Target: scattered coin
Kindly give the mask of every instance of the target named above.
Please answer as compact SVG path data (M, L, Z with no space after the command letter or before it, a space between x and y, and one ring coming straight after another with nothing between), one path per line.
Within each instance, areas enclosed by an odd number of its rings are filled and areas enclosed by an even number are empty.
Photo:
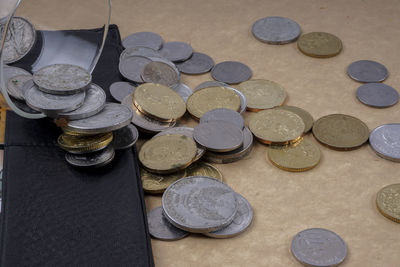
M189 233L174 226L167 220L163 214L163 210L161 206L150 211L147 215L148 224L149 228L149 232L151 236L157 239L169 241L178 240L183 238L189 235Z
M174 86L171 88L175 91L182 97L186 104L188 97L193 93L193 92L191 88L185 84L181 83L179 83Z
M366 83L358 88L356 94L358 99L364 104L372 107L383 108L389 107L394 105L398 102L399 96L398 92L392 87L381 83Z
M214 178L223 181L223 177L221 172L214 166L210 164L202 162L198 162L191 165L187 168L187 172L186 176L190 177L191 176L204 176Z
M131 147L135 144L138 139L139 135L137 128L134 125L130 124L120 129L113 132L113 136L112 147L116 150L126 149Z
M203 114L203 115L200 119L200 123L203 123L211 121L224 121L231 122L237 125L240 129L244 129L244 120L242 116L237 112L233 110L224 108L218 108L207 112Z
M128 48L122 51L121 55L120 56L120 61L122 61L127 58L133 56L152 57L159 57L161 56L159 52L153 49L146 47L140 46L136 46L134 47Z
M195 91L205 88L210 87L221 87L219 86L226 87L230 85L227 84L222 82L216 81L208 81L204 82L198 85L194 90Z
M21 75L24 75L31 76L31 73L21 68L10 66L4 65L3 71L3 75L4 81L7 81L13 77Z
M371 133L369 137L369 142L373 150L381 157L391 161L400 162L400 124L386 124L378 127L374 129Z
M123 59L119 64L119 70L122 76L127 79L133 82L139 83L143 83L143 80L141 76L142 72L144 68L148 63L152 62L149 58L141 56L133 56Z
M6 87L8 94L15 98L19 100L24 100L24 94L22 90L23 85L27 82L27 81L32 80L32 75L18 75L9 79L7 83Z
M142 184L144 192L152 194L160 194L164 192L167 188L169 186L176 181L187 176L186 173L186 169L173 173L164 175L162 174L158 174L152 173L143 168L140 169Z
M176 65L180 72L187 74L201 74L209 72L214 65L214 62L212 58L207 55L202 53L194 52L191 57L187 60L176 64Z
M282 109L290 111L298 115L302 118L305 125L305 128L304 133L308 133L312 128L314 123L314 120L311 114L305 110L301 108L293 106L289 106L285 105L283 106L275 107L278 109Z
M158 34L151 32L138 32L130 35L125 38L122 42L123 46L127 49L133 47L141 46L142 47L147 47L155 50L159 50L162 46L163 42L162 37Z
M111 95L116 101L121 102L127 96L133 93L136 87L131 84L132 83L124 82L114 82L109 88L110 93Z
M190 44L189 44L182 42L167 42L169 43L165 43L160 51L160 54L167 59L173 61L173 62L180 61L184 61L191 57L193 50Z
M300 51L306 55L313 57L322 58L333 57L340 53L342 49L342 43L340 39L334 35L329 33L321 32L312 32L303 35L299 38L297 43Z
M154 83L161 84L166 86L171 87L175 85L179 82L179 77L175 71L172 67L162 62L154 62L154 61L145 65L145 67L143 68L141 76L143 81L149 83Z
M100 151L86 154L78 155L76 154L66 153L65 157L67 162L72 165L78 167L101 167L106 165L110 163L113 159L115 155L115 153L114 149L110 146Z
M211 74L212 76L215 80L229 84L237 84L245 81L251 78L252 74L252 72L248 66L240 62L234 61L227 61L216 64L212 69Z
M383 65L375 61L367 60L360 60L352 63L348 66L347 72L350 77L355 80L360 82L371 83L375 83L384 81L388 76L388 72L387 68Z
M255 22L252 27L252 32L255 37L262 42L265 42L271 44L284 44L294 42L300 36L301 30L299 24L292 20L288 18L275 16L271 16L260 19Z
M176 75L178 78L179 81L180 79L180 72L176 66L173 62L167 59L160 57L148 57L151 61L156 62L160 62L168 65L175 71Z
M70 153L75 154L83 154L98 151L103 149L109 145L113 139L113 134L109 133L94 135L87 136L69 135L64 133L59 136L57 140L60 147Z
M377 207L380 213L387 218L395 222L400 223L400 184L392 184L383 188L378 192L376 202Z

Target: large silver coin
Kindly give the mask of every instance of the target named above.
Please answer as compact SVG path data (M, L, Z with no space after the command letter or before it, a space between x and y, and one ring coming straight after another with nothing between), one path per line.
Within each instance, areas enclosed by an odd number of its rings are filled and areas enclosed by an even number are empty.
M139 46L148 47L155 50L159 50L162 46L163 42L162 37L158 34L151 32L138 32L130 35L125 38L122 42L123 46L126 48L136 47Z
M92 83L87 91L86 89L86 94L85 99L81 107L73 111L64 113L58 113L58 117L62 118L66 118L69 120L77 120L87 118L92 116L100 112L104 107L106 100L106 95L103 89L97 85Z
M92 78L90 73L85 69L79 66L72 65L66 64L54 64L42 68L33 74L34 83L38 86L41 91L52 94L58 94L63 95L74 94L81 91L85 89L90 85Z
M194 90L195 91L205 88L212 87L216 87L220 86L225 87L230 86L227 84L222 82L216 81L208 81L204 82L198 85Z
M24 94L22 88L25 83L30 80L32 80L32 75L18 75L9 79L6 85L7 92L13 97L19 100L24 100Z
M127 96L133 93L136 88L136 87L131 84L132 83L124 82L114 82L114 83L110 85L109 90L111 95L116 101L121 102Z
M137 128L134 125L130 124L120 129L113 132L113 139L111 144L114 149L117 150L126 149L131 147L135 144L138 139L139 135Z
M364 104L372 107L383 108L389 107L394 105L398 102L399 96L398 92L392 87L385 84L379 83L366 83L358 88L356 92L357 98Z
M330 230L318 228L310 228L312 229L307 229L300 232L292 239L291 250L294 256L298 261L307 266L324 267L336 266L343 262L347 254L347 247L342 238Z
M352 63L348 66L347 72L350 77L355 80L361 82L369 83L374 82L381 82L385 80L388 76L388 71L385 66L377 62L369 60L360 60Z
M74 154L66 153L65 157L67 162L72 165L76 167L101 167L106 165L110 163L113 159L115 155L115 151L114 151L113 147L109 146L108 147L100 151L95 152L86 154Z
M212 58L207 55L202 53L194 52L190 58L185 61L176 64L176 65L180 72L187 74L201 74L209 72L214 65L214 62Z
M187 60L187 59L191 57L193 50L190 44L182 42L167 42L169 43L165 43L160 51L160 54L165 58L174 62Z
M185 84L181 83L179 83L172 87L172 89L180 95L184 100L186 102L189 97L193 92L191 88Z
M138 83L143 83L142 79L141 74L144 68L148 63L152 62L149 58L141 56L133 56L123 59L119 64L119 70L122 76L131 81Z
M148 224L149 228L149 232L151 236L157 239L169 241L178 240L183 238L189 235L189 233L174 226L167 220L163 214L163 210L161 206L150 211L147 215Z
M3 69L3 73L4 81L6 82L13 77L21 75L26 75L28 76L32 74L21 68L10 66L5 65Z
M138 46L136 47L128 48L122 51L121 55L120 56L120 62L128 57L134 56L153 57L161 57L160 52L147 47Z
M3 54L3 60L5 64L12 63L17 61L24 57L32 48L36 40L36 32L34 27L29 21L24 18L20 17L13 17L9 25L9 26L5 41L2 56ZM5 28L5 24L0 24L0 35L2 36Z
M376 153L383 158L396 162L400 162L400 123L394 124L388 124L382 125L374 129L370 134L369 138L369 142L371 146Z
M231 122L235 124L242 129L244 128L244 120L242 116L237 112L233 110L224 108L218 108L207 112L203 114L203 115L200 119L200 123L203 123L216 120L219 121L224 121Z
M179 81L179 76L173 68L167 64L162 62L157 62L153 61L145 65L142 71L141 76L143 81L149 83L154 83L161 84L166 86L171 87L175 86Z
M113 103L106 103L102 111L93 116L79 120L69 121L65 129L74 132L84 134L94 134L105 133L123 128L129 124L132 118L132 110L124 105Z
M289 18L274 16L259 19L253 24L252 28L252 32L255 37L259 40L271 44L284 44L288 43L293 42L300 36L301 30L299 24Z
M164 214L170 223L179 228L190 232L199 233L205 233L215 231L223 228L232 222L237 211L236 193L227 185L220 181L209 177L201 176L191 176L179 180L170 185L163 194L162 203Z
M250 79L252 75L252 72L250 68L246 65L240 62L234 61L227 61L216 64L211 71L211 75L215 80L229 84L237 84L246 81Z

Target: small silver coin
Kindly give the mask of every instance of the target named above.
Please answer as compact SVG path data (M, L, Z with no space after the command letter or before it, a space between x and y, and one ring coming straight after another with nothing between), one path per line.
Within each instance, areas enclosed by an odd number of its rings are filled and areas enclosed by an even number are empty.
M369 60L360 60L352 63L348 66L347 72L350 77L355 80L360 82L371 83L381 82L385 80L388 76L388 72L387 68L383 65L377 62Z
M24 100L24 94L22 88L25 83L30 80L32 80L32 75L18 75L9 79L6 85L7 92L13 97L19 100Z
M186 231L197 233L205 233L215 231L223 228L232 222L237 211L236 193L227 185L216 179L204 176L191 176L176 181L167 188L162 197L162 205L165 217L175 226Z
M190 44L182 42L167 42L169 43L165 43L160 51L160 54L165 58L174 62L180 61L184 61L191 57L193 50Z
M200 119L200 123L203 123L216 120L219 121L225 121L230 122L235 124L242 129L244 128L244 120L242 116L237 112L233 110L224 108L218 108L207 112L203 114L203 115Z
M5 82L6 82L13 77L21 75L32 75L29 72L21 68L5 65L4 64L3 73L3 77Z
M181 83L179 83L172 87L172 89L180 95L184 100L186 102L189 97L193 92L191 88L185 84Z
M300 36L301 30L299 24L289 18L274 16L259 19L253 24L252 29L253 34L259 41L264 42L271 44L284 44L288 43L293 42Z
M86 154L74 154L66 153L65 156L67 162L72 165L76 167L101 167L106 165L110 163L113 159L115 155L115 151L114 151L113 147L109 146L108 147L100 151L95 152Z
M163 210L161 206L150 211L147 215L148 224L149 228L149 232L151 236L157 239L168 241L178 240L183 238L189 235L189 233L174 226L167 220L163 214Z
M357 88L356 95L360 102L366 105L373 107L380 108L384 108L389 107L394 105L398 102L399 96L398 92L392 87L381 83L367 83Z
M347 254L347 246L341 237L335 233L329 230L320 228L310 228L312 229L307 229L300 232L293 238L291 246L291 252L298 261L307 266L325 267L336 266L343 262Z
M127 96L133 93L136 88L136 87L131 84L132 83L124 82L114 82L114 83L110 85L109 90L111 95L116 101L121 102Z
M105 133L123 128L129 124L132 118L132 110L124 105L113 103L106 103L102 111L91 117L73 121L69 121L65 129L78 133L85 134L96 134Z
M176 65L180 72L187 74L201 74L206 73L210 71L214 65L214 62L212 58L207 55L202 53L194 52L190 58L185 61L176 64Z
M66 118L69 120L78 120L90 117L100 112L104 107L106 100L106 95L103 89L97 85L92 83L87 91L86 89L86 94L85 99L81 107L73 111L64 113L59 113L58 116L60 118Z
M248 66L240 62L234 61L227 61L216 64L211 71L211 75L215 80L229 84L237 84L246 81L250 79L252 75L252 72Z
M138 32L130 35L125 38L122 42L123 46L126 48L136 47L139 46L148 47L155 50L159 50L162 46L163 42L162 37L158 34L151 32Z
M239 147L243 144L244 136L242 129L234 123L223 121L210 121L208 122L202 123L195 127L193 137L196 142L208 150L216 152L225 152L234 150Z
M143 69L148 63L152 62L149 58L141 56L132 56L124 59L119 63L119 70L122 76L127 79L133 82L139 83L143 83L142 77L141 76Z
M119 150L126 149L131 147L135 144L138 139L139 135L137 128L134 125L130 124L120 129L113 132L113 139L111 144L112 146L115 150Z
M250 225L252 221L253 217L253 211L251 206L249 202L240 194L236 193L236 197L238 208L237 212L232 222L226 227L216 231L204 234L204 235L215 238L230 238L238 235L246 230Z
M128 48L124 50L123 50L120 56L120 62L128 57L134 56L153 57L161 57L160 52L147 47L137 46L135 47Z
M161 84L166 86L171 87L175 86L179 81L179 76L172 67L165 63L153 61L145 65L142 71L141 76L143 81L149 83L154 83Z
M198 85L194 90L195 91L205 88L212 87L221 86L225 87L230 85L227 84L222 82L216 81L207 81L205 82L204 82Z
M391 161L400 162L400 124L397 123L393 124L385 124L378 127L373 130L370 134L369 138L369 142L373 150L381 157Z

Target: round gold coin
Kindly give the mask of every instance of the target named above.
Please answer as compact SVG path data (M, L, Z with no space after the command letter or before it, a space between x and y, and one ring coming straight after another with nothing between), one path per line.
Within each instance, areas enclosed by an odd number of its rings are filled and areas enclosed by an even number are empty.
M187 171L186 176L206 176L211 177L217 179L221 181L223 180L222 173L214 166L210 164L202 162L198 162L193 164L186 169Z
M322 58L333 57L340 53L342 49L342 43L340 39L334 35L329 33L321 32L312 32L303 35L298 39L297 44L300 51L306 55L313 57Z
M143 168L140 168L140 172L142 181L142 185L144 192L152 194L160 194L164 192L168 186L172 184L174 182L184 177L186 177L186 170L184 170L167 175L155 174L148 171Z
M146 83L141 85L136 88L133 94L133 103L140 111L149 116L163 121L171 121L176 120L183 116L186 111L186 106L185 102L181 96L172 89L166 86L159 84L150 83Z
M110 131L109 133L86 136L70 135L64 133L59 136L58 141L59 146L63 149L71 153L77 154L81 154L85 153L94 152L102 149L109 145L113 139L113 135Z
M302 118L305 125L305 128L304 133L305 133L309 132L312 128L314 123L314 120L311 114L305 110L301 108L293 106L285 106L287 105L283 106L277 107L277 109L282 109L287 110L293 112L298 115Z
M369 130L366 124L357 118L348 115L340 114L332 114L320 118L315 122L312 131L315 138L321 143L333 149L340 150L352 150L358 148L362 145L368 140L369 136Z
M189 113L197 119L200 119L204 113L217 108L224 108L231 109L237 112L240 108L240 97L233 90L220 86L215 87L209 87L201 89L196 91L188 98L187 103L187 109Z
M185 168L191 164L196 156L197 148L196 144L193 139L184 135L176 134L169 134L171 135L166 135L155 137L146 142L141 148L139 154L139 160L148 171L156 173L167 174L172 173Z
M249 123L249 127L250 131L254 134L259 141L266 144L281 145L292 143L297 141L301 138L304 133L305 126L303 120L296 114L290 111L284 110L272 109L264 110L259 112L253 116Z
M237 89L245 95L247 103L247 110L257 112L261 110L273 108L279 106L283 104L287 96L286 92L284 88L278 84L272 81L258 79L260 80L251 80L243 82L238 85Z
M393 184L385 187L380 190L377 195L376 204L378 209L381 213L382 215L395 222L400 223L400 184Z

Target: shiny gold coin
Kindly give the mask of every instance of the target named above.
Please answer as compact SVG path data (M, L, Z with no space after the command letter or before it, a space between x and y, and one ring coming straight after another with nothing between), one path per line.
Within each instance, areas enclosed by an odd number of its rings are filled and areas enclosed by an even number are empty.
M197 162L188 167L186 176L206 176L211 177L217 179L221 181L223 180L222 173L214 166L210 164L202 162Z
M273 108L282 105L285 100L287 95L285 89L281 86L273 81L265 80L251 80L243 82L238 85L237 89L245 95L247 103L247 110L256 112L261 110Z
M395 222L400 223L400 184L393 184L385 187L379 191L377 195L376 204L378 209L381 213L382 215Z
M217 108L224 108L231 109L237 112L240 108L240 97L233 90L223 87L208 87L196 91L188 98L187 103L187 109L190 114L196 118L200 119L204 113Z
M63 149L71 153L77 154L81 154L86 153L97 151L102 149L109 145L113 139L113 135L110 131L110 133L101 134L88 136L84 136L70 135L64 133L59 136L58 141L59 146Z
M304 133L305 126L303 120L296 114L290 111L284 110L272 109L261 111L255 114L249 123L249 127L250 131L254 134L259 141L266 144L270 144L281 145L292 143L297 141L301 138Z
M342 49L342 43L340 39L334 35L328 33L322 32L312 32L303 35L298 39L297 44L300 51L306 55L313 57L322 58L333 57L340 53Z
M160 194L164 192L169 185L178 180L184 177L186 177L186 170L184 170L167 175L156 174L149 172L143 168L140 168L140 172L142 181L142 185L144 192L152 194Z
M348 115L340 114L333 114L322 117L315 122L312 130L314 137L321 143L333 149L340 150L352 150L358 148L362 145L368 140L369 136L369 130L366 124L357 118Z
M314 123L314 120L311 114L305 110L298 107L292 106L285 106L287 105L283 106L277 107L277 109L282 109L287 110L293 112L301 117L305 125L305 128L304 133L305 133L309 132L312 128Z
M185 102L181 96L172 89L166 86L159 84L150 83L146 83L141 85L136 88L133 94L133 103L140 111L149 116L163 121L171 121L176 120L183 116L186 111L186 106Z
M169 134L171 135L166 135L155 137L146 142L141 148L139 154L139 160L147 170L155 173L168 174L184 169L192 163L196 155L197 149L196 143L190 138L184 135L176 134Z

